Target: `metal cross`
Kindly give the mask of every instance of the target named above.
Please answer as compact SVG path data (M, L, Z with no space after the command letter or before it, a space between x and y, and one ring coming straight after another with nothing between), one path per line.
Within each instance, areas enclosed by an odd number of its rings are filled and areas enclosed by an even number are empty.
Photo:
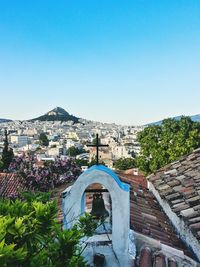
M96 147L96 165L100 164L99 163L99 147L108 147L108 145L106 145L100 144L100 140L99 139L98 134L96 134L96 143L94 145L90 144L86 145L89 147Z

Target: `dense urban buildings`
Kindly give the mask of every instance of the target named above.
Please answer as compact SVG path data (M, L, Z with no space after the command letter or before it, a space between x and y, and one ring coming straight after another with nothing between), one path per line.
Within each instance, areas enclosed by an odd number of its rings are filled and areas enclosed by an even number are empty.
M114 161L120 158L126 158L133 157L139 153L140 149L137 139L137 133L144 128L141 126L124 126L113 124L109 124L84 120L80 118L79 122L74 124L72 121L63 122L57 121L13 121L0 124L0 156L3 149L4 131L7 130L8 134L9 143L12 148L15 155L20 155L24 153L31 153L38 157L38 159L54 159L61 156L71 156L69 152L69 147L75 147L79 149L83 149L90 153L83 153L77 157L79 158L90 160L95 157L95 149L87 147L87 145L93 142L97 133L98 133L102 144L108 144L109 148L100 148L100 157L108 166L112 167ZM48 141L48 145L43 145L40 141L40 134L46 134Z

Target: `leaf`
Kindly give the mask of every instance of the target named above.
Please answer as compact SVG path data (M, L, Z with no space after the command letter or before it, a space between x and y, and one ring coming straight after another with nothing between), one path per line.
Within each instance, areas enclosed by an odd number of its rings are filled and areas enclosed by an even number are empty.
M19 229L22 225L23 221L23 218L17 218L15 222L15 227L18 231Z

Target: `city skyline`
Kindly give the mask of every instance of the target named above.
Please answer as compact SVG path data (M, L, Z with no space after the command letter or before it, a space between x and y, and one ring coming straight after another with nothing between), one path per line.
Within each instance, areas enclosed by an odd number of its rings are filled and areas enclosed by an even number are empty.
M102 123L115 124L127 126L141 126L153 123L158 123L163 120L169 118L177 118L183 116L190 116L195 117L197 115L199 120L200 114L182 114L181 115L170 117L166 117L159 119L161 120L153 121L149 121L143 124L133 124L127 123L129 124L118 123L110 121L111 122L105 121L100 121L88 119L88 118L79 117L77 118L82 119L90 121ZM3 117L5 118L0 117L0 119L10 119L14 121L28 121L33 119L37 119L35 118L45 115L51 111L57 108L59 108L63 109L64 108L60 107L57 106L53 109L49 110L43 114L38 114L38 116L37 117L33 117L28 119L21 120L20 118L14 119L9 118L7 117ZM70 114L68 115L72 115L76 117L77 117L76 114L68 112L65 108L64 110L66 111ZM195 122L197 119L197 118L195 118ZM45 122L44 120L43 122Z
M200 66L200 2L195 0L152 1L141 0L131 1L89 1L60 1L56 4L52 1L23 1L17 2L13 0L0 3L0 85L1 99L0 118L17 119L22 120L35 118L58 106L62 107L71 114L89 120L127 125L140 125L179 115L195 115L200 113L198 108L200 96L199 86L200 82L199 70Z

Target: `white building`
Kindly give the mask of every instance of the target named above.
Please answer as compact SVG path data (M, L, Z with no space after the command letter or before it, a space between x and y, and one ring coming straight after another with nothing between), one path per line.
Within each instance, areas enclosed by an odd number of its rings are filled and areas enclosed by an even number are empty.
M61 146L60 144L60 146L49 148L47 151L48 156L53 157L57 157L62 155L66 155L66 148L65 146Z
M10 138L10 142L13 144L15 144L19 146L20 147L26 146L29 142L29 140L28 136L24 135L11 135Z
M125 146L116 146L112 148L113 158L113 159L117 160L116 159L122 158L126 158L131 157L131 153L130 155L129 152Z

